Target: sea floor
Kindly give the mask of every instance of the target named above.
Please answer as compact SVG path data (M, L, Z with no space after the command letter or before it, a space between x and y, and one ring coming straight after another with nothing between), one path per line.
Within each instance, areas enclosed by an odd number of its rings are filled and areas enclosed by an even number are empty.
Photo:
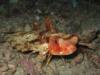
M100 75L100 13L99 15L100 10L99 9L95 9L95 6L94 6L89 9L86 9L86 7L76 9L72 10L66 9L61 11L61 13L55 12L56 11L51 11L51 15L49 15L54 22L54 25L58 28L59 32L67 33L71 34L72 33L76 33L81 36L81 34L87 34L82 36L82 38L86 37L88 41L89 40L91 39L94 47L94 50L89 49L85 48L79 48L77 49L81 52L76 55L76 56L69 59L70 56L66 57L64 57L64 62L62 57L53 56L53 58L49 64L41 67L42 61L41 63L41 58L37 58L35 53L26 53L18 52L15 48L14 50L6 40L9 37L7 36L17 32L28 32L32 31L34 27L32 29L32 24L37 20L41 23L43 23L44 19L44 15L40 15L36 14L30 15L26 14L17 16L13 16L8 18L2 17L0 17L0 75ZM96 30L97 34L90 33L88 32L92 30ZM85 49L86 53L79 50L84 49ZM43 30L44 29L42 25L44 24L41 25L41 30ZM97 37L94 39L90 38L92 37ZM91 35L89 37L87 36L85 35ZM41 11L40 9L37 10Z

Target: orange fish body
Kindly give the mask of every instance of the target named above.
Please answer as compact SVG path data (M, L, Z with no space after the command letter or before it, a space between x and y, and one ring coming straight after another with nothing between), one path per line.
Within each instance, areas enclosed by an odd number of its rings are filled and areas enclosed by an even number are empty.
M73 53L77 50L76 46L71 43L67 40L59 39L59 45L61 50L60 54L61 52L61 55L69 55Z
M67 39L65 40L61 38L57 38L51 37L51 40L50 38L48 46L49 50L49 53L52 55L69 55L73 53L77 50L76 45L72 43L72 38L70 42L70 39Z
M56 38L52 37L52 39L51 37L48 45L49 51L50 54L54 55L59 54L60 50L60 47L58 43Z

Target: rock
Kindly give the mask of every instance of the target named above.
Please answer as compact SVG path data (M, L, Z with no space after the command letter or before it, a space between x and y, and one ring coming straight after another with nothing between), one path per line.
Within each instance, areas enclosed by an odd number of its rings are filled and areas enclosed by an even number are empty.
M96 37L97 36L96 33L97 35L97 30L93 29L92 30L88 30L84 31L83 32L80 37L80 40L83 42L89 43L93 41Z
M0 65L0 71L3 72L7 71L8 69L8 68L7 64L3 63L1 64Z
M4 42L5 38L4 39L5 34L4 33L0 33L0 42Z
M5 61L9 61L11 58L11 52L10 51L6 51L4 54L4 59Z
M28 24L26 24L24 28L24 31L27 32L32 31L32 27Z
M10 70L8 70L6 75L15 75L13 74L15 73Z
M2 72L0 70L0 75L2 75Z
M46 75L55 75L54 70L50 67L44 67L43 70L43 74Z
M24 30L24 29L23 25L16 25L12 27L11 30L13 32L23 32Z
M7 75L7 72L2 72L0 75Z
M21 60L20 64L24 69L25 72L30 75L40 75L40 73L37 66L36 67L36 63L28 59L25 59Z
M8 68L13 71L17 70L16 69L16 66L13 64L8 64Z
M71 62L72 65L76 65L81 63L83 60L83 56L84 55L80 54L76 56Z
M40 20L40 16L36 15L35 18L38 22Z
M98 38L100 38L100 34L98 34Z
M41 14L42 12L39 8L38 10L37 8L36 13Z
M26 75L23 69L19 67L18 67L14 75Z

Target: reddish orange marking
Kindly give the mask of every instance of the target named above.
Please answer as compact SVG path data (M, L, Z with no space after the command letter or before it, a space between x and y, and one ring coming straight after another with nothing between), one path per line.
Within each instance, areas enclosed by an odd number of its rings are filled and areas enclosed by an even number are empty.
M50 54L55 55L69 55L75 52L76 50L76 46L71 43L69 42L71 41L60 39L62 38L59 39L52 37L49 42L49 50Z

